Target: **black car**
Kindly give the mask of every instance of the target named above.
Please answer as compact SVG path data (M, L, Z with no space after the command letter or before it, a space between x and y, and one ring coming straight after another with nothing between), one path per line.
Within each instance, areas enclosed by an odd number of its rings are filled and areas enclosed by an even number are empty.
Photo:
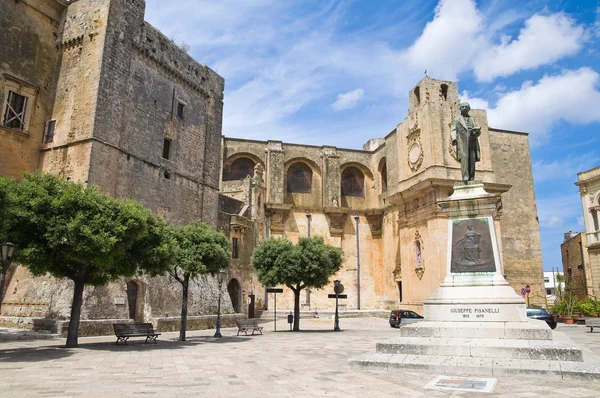
M417 321L423 319L423 317L415 312L410 310L392 310L390 316L389 322L391 327L399 327L401 323L412 323Z
M554 319L553 316L544 309L540 308L527 308L527 316L532 319L541 320L545 321L551 329L555 329L557 327L557 323Z

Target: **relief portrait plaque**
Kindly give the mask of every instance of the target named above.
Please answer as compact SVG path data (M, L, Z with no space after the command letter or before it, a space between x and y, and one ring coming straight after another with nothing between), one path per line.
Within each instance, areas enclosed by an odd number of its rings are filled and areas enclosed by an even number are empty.
M455 273L472 272L495 272L496 269L490 232L490 227L487 218L475 218L466 220L453 220L452 229L451 272Z

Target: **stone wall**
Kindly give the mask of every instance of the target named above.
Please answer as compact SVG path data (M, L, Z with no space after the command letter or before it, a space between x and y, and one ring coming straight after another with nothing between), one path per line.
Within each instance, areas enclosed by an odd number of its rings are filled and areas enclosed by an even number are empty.
M45 123L51 119L56 87L56 77L61 56L61 44L57 39L61 33L63 17L66 7L66 2L58 0L28 0L26 1L3 1L0 14L0 65L0 138L3 154L0 158L0 175L19 178L22 172L31 172L37 169L39 158L39 152L43 139ZM6 104L9 90L15 92L28 98L25 117L26 123L23 129L4 127Z
M137 199L172 224L178 225L200 219L216 227L218 219L218 198L221 162L220 153L224 79L209 68L197 62L164 35L143 20L145 5L144 0L79 0L68 4L55 0L10 2L1 17L7 26L16 25L13 29L3 29L4 42L19 44L23 53L7 48L16 54L0 52L2 63L12 70L31 70L30 75L20 77L39 87L39 115L32 118L32 136L10 131L11 136L18 137L19 148L11 152L21 157L6 167L0 163L0 174L16 174L9 170L30 171L39 168L75 181L96 185L114 197ZM29 303L49 303L46 308L36 309L42 316L59 319L68 318L73 286L70 282L47 277L33 279L25 269L18 268L9 282L5 299L22 305L9 306L16 315L25 315ZM181 286L171 278L166 276L154 278L145 277L133 278L138 287L136 320L179 314L181 305ZM86 287L82 319L129 318L126 285L133 279L123 279L101 287ZM213 277L205 277L191 283L189 304L190 316L216 313L217 283ZM53 141L42 144L42 125L47 118L57 120ZM230 296L224 295L224 311L232 311ZM168 157L162 150L166 139L171 143ZM35 10L51 4L57 12ZM20 31L25 43L10 36Z
M583 233L580 233L561 244L561 252L563 268L563 272L565 277L565 287L568 287L569 284L573 284L573 293L583 299L587 297L587 283L585 271L586 264L585 257L585 237Z
M330 279L341 279L348 295L347 308L384 308L401 306L420 310L422 303L439 285L446 273L448 223L436 201L451 196L454 182L461 179L460 163L456 160L450 140L450 122L459 112L458 88L455 83L425 77L409 94L410 102L408 117L384 138L370 140L361 151L334 147L291 144L275 141L256 141L225 138L223 142L223 176L228 176L233 163L243 157L265 168L267 211L270 234L295 240L308 234L309 213L311 234L322 236L328 244L343 248L345 259L342 270ZM501 238L506 278L516 291L528 283L536 294L543 294L543 278L537 216L527 135L488 128L485 110L472 110L471 114L482 128L480 140L482 159L477 165L477 179L482 179L488 192L501 195L505 214L495 214L495 227ZM291 166L299 161L312 171L310 193L288 192L287 177ZM344 171L350 167L357 167L364 175L364 196L342 196L341 182ZM327 297L333 286L328 286L321 290L301 293L302 308L332 308L333 304ZM248 201L252 177L238 181L222 181L223 194L244 201ZM278 300L278 305L290 308L293 302L292 292L285 290ZM358 270L355 215L359 220L360 271ZM420 263L417 259L417 245L420 251ZM514 169L513 164L523 165ZM360 304L358 298L360 284Z
M492 162L497 183L510 184L511 188L507 192L502 194L503 213L501 223L501 249L505 275L507 280L516 291L520 294L520 289L529 284L532 290L531 295L545 296L539 227L528 137L527 134L496 129L490 129L491 153Z

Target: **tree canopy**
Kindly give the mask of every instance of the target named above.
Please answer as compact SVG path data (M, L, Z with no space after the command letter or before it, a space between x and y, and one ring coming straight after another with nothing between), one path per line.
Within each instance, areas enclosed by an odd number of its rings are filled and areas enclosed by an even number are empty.
M34 173L25 175L21 181L13 185L10 215L7 229L11 239L20 245L16 260L26 266L33 275L50 274L59 278L68 278L74 281L75 285L67 343L69 347L77 345L77 332L84 285L102 285L123 276L131 276L142 270L153 275L166 272L172 253L172 246L165 222L155 217L151 211L133 200L117 200L103 193L95 187L74 183L49 174Z
M255 249L252 258L252 264L261 283L268 286L285 285L294 292L294 330L299 330L299 305L300 291L305 288L322 288L329 282L329 278L340 270L343 261L342 250L325 243L322 237L317 236L311 238L301 237L296 245L286 239L278 238L267 239L259 243Z
M205 274L214 274L229 266L230 253L228 247L228 239L224 234L215 230L205 223L198 221L187 225L173 229L173 236L176 244L169 272L183 287L180 335L179 339L185 342L187 323L187 309L189 281Z

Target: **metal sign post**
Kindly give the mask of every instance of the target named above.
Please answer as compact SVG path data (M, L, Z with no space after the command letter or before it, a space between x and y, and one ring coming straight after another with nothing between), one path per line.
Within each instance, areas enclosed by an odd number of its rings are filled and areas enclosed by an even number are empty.
M274 331L276 331L277 314L276 299L276 295L277 293L281 293L283 292L283 288L268 288L266 289L267 293L274 293Z

